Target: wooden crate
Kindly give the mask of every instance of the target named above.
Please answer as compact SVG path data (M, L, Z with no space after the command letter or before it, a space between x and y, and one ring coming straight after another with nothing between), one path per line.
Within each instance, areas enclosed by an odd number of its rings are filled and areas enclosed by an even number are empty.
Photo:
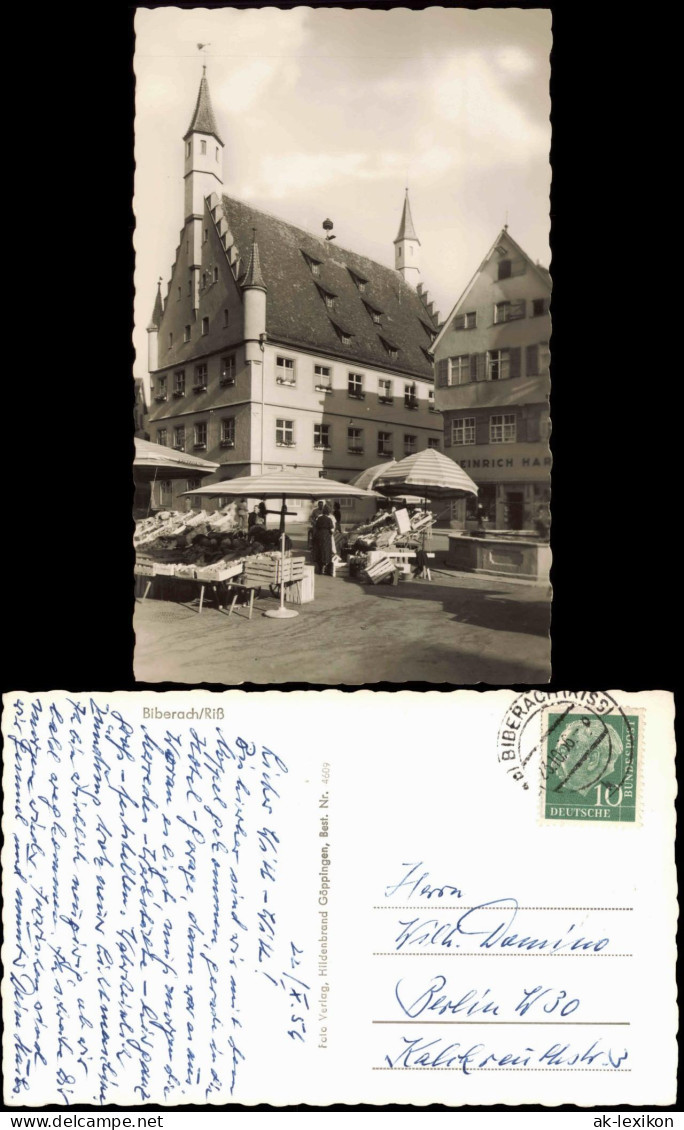
M310 602L314 600L315 588L314 566L305 566L303 576L301 580L286 588L285 595L285 601L295 604L302 604Z
M383 557L378 560L367 564L365 568L365 572L369 580L375 585L385 578L394 573L394 567L391 561L388 557Z
M245 572L244 583L255 587L281 583L281 557L256 556L245 560ZM304 573L305 557L285 557L284 581L286 584L302 580Z
M204 580L208 582L214 582L223 581L241 574L245 563L241 560L233 562L227 562L221 566L221 568L213 572L214 566L197 568L196 575L198 580Z

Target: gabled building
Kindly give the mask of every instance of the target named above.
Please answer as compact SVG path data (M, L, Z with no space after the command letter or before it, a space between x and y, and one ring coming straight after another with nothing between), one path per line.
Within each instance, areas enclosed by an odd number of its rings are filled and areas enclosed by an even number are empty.
M551 466L548 405L551 277L547 270L529 258L504 227L445 322L433 346L436 368L436 406L443 416L445 452L462 465L479 487L478 499L457 502L452 506L453 525L464 527L476 519L476 506L483 505L489 529L536 530L538 519L548 523Z
M341 247L330 235L331 223L326 220L320 237L223 193L223 144L213 112L205 68L191 124L185 135L185 218L164 298L159 288L148 330L151 411L147 426L150 439L221 463L214 481L286 467L307 470L345 481L379 461L442 445L442 425L435 411L431 347L438 333L438 317L420 281L419 246L406 194L395 250L395 270ZM178 497L188 486L183 483L166 488L166 505L185 505Z

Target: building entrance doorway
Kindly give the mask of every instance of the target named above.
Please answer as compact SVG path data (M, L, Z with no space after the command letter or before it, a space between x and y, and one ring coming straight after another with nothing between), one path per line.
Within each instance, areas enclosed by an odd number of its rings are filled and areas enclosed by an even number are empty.
M521 530L523 527L524 505L524 496L522 491L508 491L506 494L506 528L513 530Z

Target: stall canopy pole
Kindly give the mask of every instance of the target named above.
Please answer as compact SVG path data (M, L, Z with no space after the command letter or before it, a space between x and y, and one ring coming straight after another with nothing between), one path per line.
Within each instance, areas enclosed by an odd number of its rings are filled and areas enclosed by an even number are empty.
M284 603L285 579L285 530L286 498L284 495L282 499L281 518L281 560L280 605L278 609L268 610L263 614L270 618L292 618L298 616L297 610L285 608Z

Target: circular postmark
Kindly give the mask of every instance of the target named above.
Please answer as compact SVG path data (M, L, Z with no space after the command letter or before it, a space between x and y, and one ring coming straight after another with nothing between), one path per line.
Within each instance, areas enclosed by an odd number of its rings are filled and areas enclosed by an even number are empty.
M497 736L497 757L502 766L523 789L529 790L532 778L538 779L539 794L550 794L559 804L567 798L582 801L588 800L596 789L603 789L607 804L614 807L633 784L637 744L636 719L630 715L606 692L563 692L536 690L517 695L505 713Z

